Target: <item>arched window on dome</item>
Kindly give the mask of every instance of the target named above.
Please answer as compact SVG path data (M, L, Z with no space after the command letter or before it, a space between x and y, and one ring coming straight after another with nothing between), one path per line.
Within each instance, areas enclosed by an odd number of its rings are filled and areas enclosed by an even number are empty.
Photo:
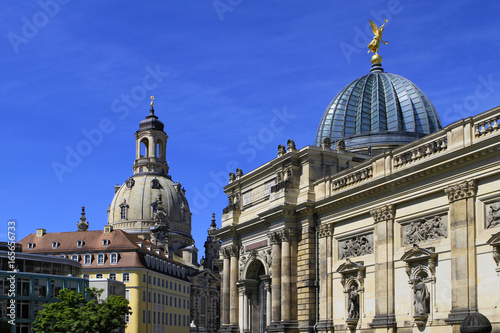
M165 160L165 151L164 142L160 139L158 139L156 145L156 157L161 160Z
M147 138L143 138L141 141L140 148L140 158L149 157L149 141Z

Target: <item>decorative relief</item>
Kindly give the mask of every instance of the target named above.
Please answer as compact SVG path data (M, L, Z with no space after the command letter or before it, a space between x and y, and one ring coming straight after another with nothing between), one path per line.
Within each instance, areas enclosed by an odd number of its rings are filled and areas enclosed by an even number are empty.
M257 252L256 250L252 250L246 253L245 252L242 246L241 248L241 252L239 266L239 273L240 279L244 279L244 274L243 276L245 265L246 267L247 262L255 260L257 256Z
M264 253L265 263L267 264L268 268L271 268L272 264L272 249L270 248L266 249L265 248Z
M486 215L485 213L486 219L486 228L491 228L496 226L500 224L500 200L496 202L485 206L486 210Z
M343 259L365 255L373 253L373 234L368 234L361 236L356 236L346 239L339 241L339 259Z
M394 218L395 212L395 210L394 205L386 205L377 208L371 211L370 212L370 213L372 217L375 221L376 223L389 220Z
M443 217L437 216L432 217L428 217L413 221L407 224L402 226L402 231L403 245L409 245L427 242L428 241L440 239L447 237L447 225L446 221Z
M321 238L331 236L333 235L334 227L333 229L333 224L321 224L319 228L318 237Z
M473 197L476 193L476 180L468 180L445 188L445 193L448 195L449 203L459 200Z

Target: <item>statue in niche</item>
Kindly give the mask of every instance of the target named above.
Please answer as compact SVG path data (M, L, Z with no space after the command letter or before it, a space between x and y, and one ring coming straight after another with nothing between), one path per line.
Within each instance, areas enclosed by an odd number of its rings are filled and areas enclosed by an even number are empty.
M350 289L348 293L348 319L358 319L359 317L359 294L357 290L357 286L355 283L351 284Z
M490 228L496 226L500 223L500 201L489 205L489 207L487 213L487 228Z
M430 310L430 295L427 287L422 276L418 276L413 282L414 304L414 314L418 316L425 315L429 314Z

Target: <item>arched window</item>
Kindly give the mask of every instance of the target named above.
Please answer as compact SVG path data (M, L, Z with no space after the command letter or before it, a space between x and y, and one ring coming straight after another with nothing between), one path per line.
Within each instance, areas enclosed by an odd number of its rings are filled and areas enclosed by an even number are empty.
M142 138L140 146L141 146L140 151L140 157L149 157L149 140L146 138Z

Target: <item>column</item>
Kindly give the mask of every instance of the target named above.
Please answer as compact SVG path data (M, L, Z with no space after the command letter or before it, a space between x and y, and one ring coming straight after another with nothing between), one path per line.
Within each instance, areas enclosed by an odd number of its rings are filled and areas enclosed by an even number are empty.
M392 331L396 324L395 316L394 312L395 308L394 291L394 249L393 228L395 209L393 205L385 205L369 212L375 221L374 230L375 270L375 278L376 282L375 289L375 316L370 326L375 329L381 329L384 331Z
M281 311L281 317L282 321L290 321L291 319L291 258L291 240L288 234L289 230L284 230L281 247L282 258L281 263L281 304L282 302Z
M460 324L466 315L477 310L477 276L476 272L477 268L475 241L475 206L476 184L476 180L467 180L450 186L445 189L450 204L449 213L450 230L449 235L451 243L451 275L452 297L452 309L447 319L444 320L449 324L453 326L453 332L459 332Z
M238 284L239 300L239 324L240 332L245 332L248 328L246 324L247 323L248 315L248 300L246 294L246 290L245 286L243 282L239 282Z
M271 324L272 314L271 287L271 282L270 280L266 280L265 282L266 298L266 326L270 326Z
M221 325L229 325L230 323L229 309L230 303L230 262L229 251L227 247L220 249L220 252L223 258L223 263L222 294L222 321Z
M280 245L281 239L279 231L275 231L269 234L269 239L272 246L272 264L271 269L272 279L271 288L272 292L271 297L272 297L271 304L272 312L271 319L273 324L278 324L281 320L281 247Z
M229 308L230 316L229 320L231 325L238 327L238 290L237 286L238 276L238 246L233 245L229 248L230 254L230 306Z
M332 317L329 312L329 308L331 308L329 297L332 291L328 289L331 288L331 281L328 281L329 274L328 267L328 262L332 260L331 255L331 245L329 241L331 242L331 237L333 234L333 228L332 224L323 224L319 226L318 238L319 248L318 250L319 254L318 258L319 262L319 297L320 301L319 308L319 322L317 327L319 331L332 331L333 327Z

